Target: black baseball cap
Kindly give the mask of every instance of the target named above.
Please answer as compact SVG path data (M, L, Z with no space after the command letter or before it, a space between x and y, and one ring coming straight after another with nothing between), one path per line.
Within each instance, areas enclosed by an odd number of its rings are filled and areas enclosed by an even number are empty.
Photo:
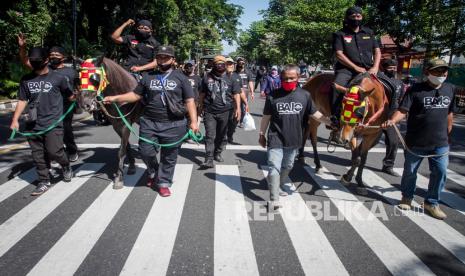
M66 54L66 52L64 48L60 46L54 46L50 48L49 53L56 52L61 54L65 56Z
M137 26L145 26L150 28L151 30L152 28L152 24L149 20L141 19L143 20L139 20L137 23Z
M32 47L31 49L30 47L28 54L28 58L31 60L44 60L48 58L49 54L48 50L46 48L40 47Z
M432 59L427 61L425 64L425 69L427 70L431 70L442 67L447 68L449 68L448 64L443 60L441 59L435 58L437 59Z
M168 56L175 57L175 51L174 47L170 45L165 45L167 46L159 46L158 51L156 55L166 55Z
M362 8L358 6L354 6L349 8L346 10L345 16L348 17L354 14L362 14Z

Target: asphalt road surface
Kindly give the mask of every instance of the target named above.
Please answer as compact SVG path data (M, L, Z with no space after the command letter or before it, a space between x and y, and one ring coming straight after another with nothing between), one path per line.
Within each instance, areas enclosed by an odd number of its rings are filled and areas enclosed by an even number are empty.
M138 158L136 175L125 176L125 187L119 191L111 189L111 178L116 169L118 138L110 126L96 126L86 113L76 116L75 132L80 149L80 159L72 165L77 175L70 184L55 178L53 188L37 198L29 195L37 183L29 149L22 139L7 143L10 114L2 114L0 118L1 125L0 172L0 275L161 275L165 274L198 275L348 275L465 275L465 117L457 116L454 128L447 184L443 194L441 207L449 217L444 221L435 220L418 208L413 211L402 212L395 207L401 195L399 190L400 178L381 173L384 146L382 141L371 151L363 177L370 189L367 197L356 194L355 184L345 187L338 181L349 165L350 153L340 148L334 153L327 153L325 141L330 133L320 126L319 149L325 170L319 175L314 174L311 148L306 151L306 165L296 163L287 186L288 196L282 197L283 208L277 213L266 213L265 203L268 198L266 176L266 152L258 146L258 131L237 130L234 144L228 146L222 163L216 163L213 169L201 170L199 165L204 159L204 145L184 144L178 160L171 197L163 198L145 185L146 177L142 161ZM415 202L421 204L429 178L428 162L423 161L419 171ZM250 110L258 127L264 102L257 94ZM400 149L395 166L401 173L403 165L403 153ZM137 140L131 137L133 151L137 154Z

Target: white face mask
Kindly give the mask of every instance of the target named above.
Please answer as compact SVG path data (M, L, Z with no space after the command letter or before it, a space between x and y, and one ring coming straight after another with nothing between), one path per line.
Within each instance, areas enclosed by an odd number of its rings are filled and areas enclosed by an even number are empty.
M430 82L435 85L441 85L445 81L447 77L439 77L432 75L428 75L428 77L427 77Z

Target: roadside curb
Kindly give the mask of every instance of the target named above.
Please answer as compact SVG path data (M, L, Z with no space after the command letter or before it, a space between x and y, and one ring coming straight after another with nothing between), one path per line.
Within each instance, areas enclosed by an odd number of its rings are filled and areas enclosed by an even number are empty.
M10 110L15 109L17 104L17 100L10 100L12 101L8 101L0 102L0 110Z

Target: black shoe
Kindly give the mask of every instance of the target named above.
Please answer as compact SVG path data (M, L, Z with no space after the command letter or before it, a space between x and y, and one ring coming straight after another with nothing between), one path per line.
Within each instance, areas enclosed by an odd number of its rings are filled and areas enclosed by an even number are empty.
M208 158L207 158L203 164L202 162L202 167L205 168L212 168L214 167L213 160L214 159Z
M70 182L74 175L72 170L70 166L69 165L64 167L63 168L63 180L66 182Z
M394 171L392 167L383 167L382 172L383 172L390 175L397 177L400 177L400 173L399 175L398 173Z
M214 156L214 160L218 162L224 162L224 160L221 155L222 154L217 154Z
M78 153L73 153L75 154L69 154L68 157L69 161L72 162L76 162L79 158L79 157Z
M229 144L233 144L234 142L233 137L228 137L227 141L228 141Z
M51 186L49 182L47 182L43 181L39 183L36 188L31 194L31 196L35 196L40 195L46 192Z

